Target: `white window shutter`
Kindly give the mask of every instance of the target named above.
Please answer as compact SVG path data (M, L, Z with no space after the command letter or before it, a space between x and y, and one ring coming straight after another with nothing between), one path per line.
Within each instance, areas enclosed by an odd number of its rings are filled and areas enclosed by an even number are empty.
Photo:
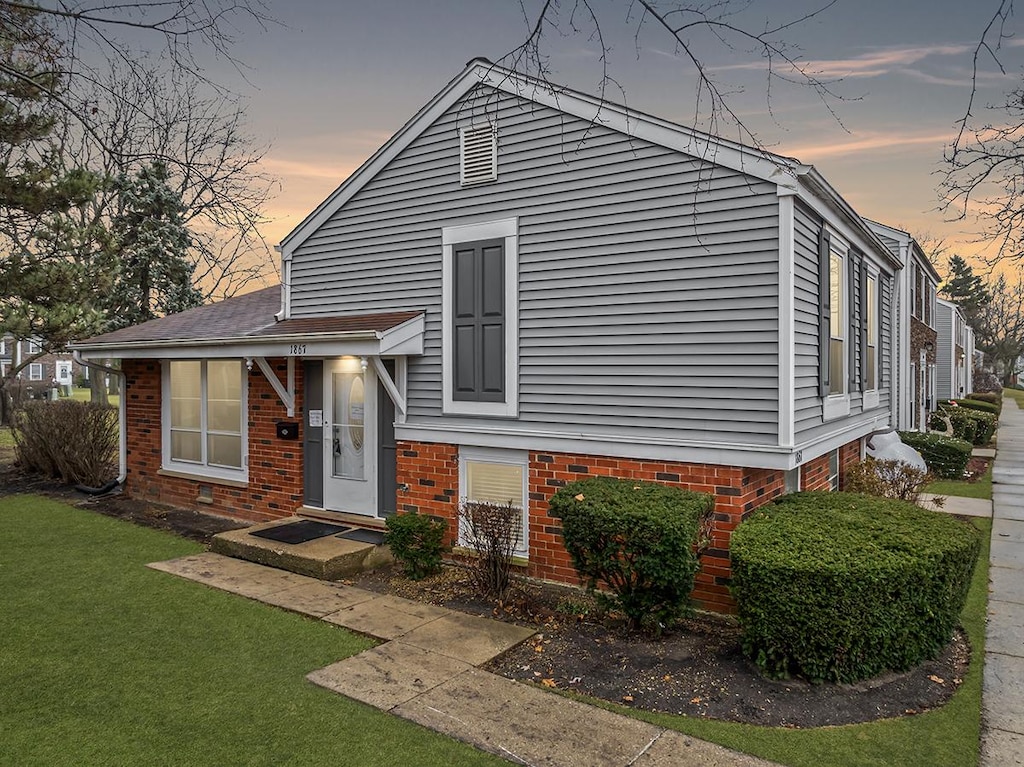
M483 124L460 129L461 184L464 186L497 180L497 129L494 123Z

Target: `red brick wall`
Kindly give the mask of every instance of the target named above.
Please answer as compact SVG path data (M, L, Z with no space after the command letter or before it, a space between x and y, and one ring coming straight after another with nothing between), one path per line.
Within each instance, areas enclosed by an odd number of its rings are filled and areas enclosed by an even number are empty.
M829 462L831 452L830 452L806 462L801 468L801 490L828 490ZM840 487L844 484L846 471L850 465L860 461L861 455L861 440L855 440L839 448L840 454Z
M705 555L692 597L702 606L720 611L732 611L734 605L728 591L730 568L728 551L731 532L746 515L782 492L784 485L784 472L711 465L645 461L564 454L531 452L529 456L529 499L530 557L527 572L532 577L576 584L579 580L562 543L560 521L549 516L548 501L556 490L568 482L588 476L615 476L629 479L654 481L716 495L711 549ZM449 520L452 536L456 530L459 476L456 445L400 442L398 448L399 511L431 514Z
M176 506L235 516L248 520L268 520L292 515L303 499L302 411L302 366L296 366L296 416L289 419L285 408L262 373L255 366L248 376L248 434L249 488L238 488L220 484L208 479L188 479L160 475L162 434L161 417L161 364L155 360L123 360L123 367L127 380L125 393L128 430L128 475L125 489L129 496L154 500ZM300 423L299 439L292 441L279 440L276 436L276 423L282 419ZM286 361L279 359L270 361L282 382L286 381ZM212 503L198 501L200 485L212 490Z
M449 521L448 543L454 542L457 530L456 524L459 486L458 451L457 446L447 444L398 441L396 453L398 493L398 513L416 512L436 516Z

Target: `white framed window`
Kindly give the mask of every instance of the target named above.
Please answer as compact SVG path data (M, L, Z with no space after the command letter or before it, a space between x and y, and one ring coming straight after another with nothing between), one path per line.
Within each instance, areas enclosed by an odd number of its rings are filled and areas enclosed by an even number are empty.
M518 219L510 218L485 223L447 227L442 230L442 401L445 414L508 417L517 417L518 411Z
M865 390L876 390L878 386L878 356L879 324L878 279L876 275L869 275L867 281L867 295L866 299L867 309L866 327L867 331L867 346L865 356Z
M6 340L0 337L0 356L6 356L7 352L6 347Z
M830 453L829 458L829 470L828 481L829 489L837 492L840 488L840 453L838 448Z
M41 352L41 345L37 340L29 339L27 342L27 354L30 355L37 354Z
M829 368L829 395L837 395L846 393L847 377L846 372L845 335L848 322L845 296L844 257L832 250L830 257L829 283L831 312L830 321Z
M247 392L246 373L241 360L170 360L163 363L163 453L163 468L228 479L244 479L246 474L247 442L246 415Z
M44 370L42 363L29 363L29 380L34 381L42 381Z
M515 554L520 557L528 558L529 539L528 486L528 453L523 451L500 449L461 447L459 454L459 495L461 501L503 504L509 503L522 511ZM463 534L460 530L460 540Z

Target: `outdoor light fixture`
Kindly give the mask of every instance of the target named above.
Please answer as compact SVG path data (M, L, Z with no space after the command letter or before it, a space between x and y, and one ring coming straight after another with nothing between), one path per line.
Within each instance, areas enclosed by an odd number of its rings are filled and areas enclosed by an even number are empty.
M365 356L361 357L361 367L363 372L365 373L368 367L368 362L367 358Z

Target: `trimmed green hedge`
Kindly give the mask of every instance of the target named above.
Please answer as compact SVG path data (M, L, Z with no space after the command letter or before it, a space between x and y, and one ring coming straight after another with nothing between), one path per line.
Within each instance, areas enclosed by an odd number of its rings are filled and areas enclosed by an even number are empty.
M924 459L929 470L939 478L948 479L963 479L972 451L972 444L964 440L933 433L908 431L898 433L901 441L918 451Z
M976 445L988 444L994 435L998 424L998 415L970 407L951 406L947 403L939 406L939 412L933 414L930 422L931 428L942 429L946 427L941 419L943 415L948 416L954 428L954 434L957 438L966 440ZM984 405L985 403L974 403Z
M954 400L958 406L995 415L999 414L999 408L996 404L971 398Z
M886 671L904 671L935 655L950 639L964 603L981 542L978 530L944 513L923 509L907 502L848 493L811 492L788 495L758 510L734 531L731 542L733 593L737 601L744 653L769 677L797 675L814 681L856 682Z
M1002 403L1002 396L1001 392L972 392L967 395L967 399L976 401L985 402L995 405L999 409L1001 409Z
M655 483L603 477L594 477L573 482L558 490L549 502L552 514L561 519L564 542L575 568L591 591L606 587L611 593L596 592L600 603L625 613L632 627L644 626L656 631L675 622L686 613L698 566L696 549L702 525L713 511L715 497Z

